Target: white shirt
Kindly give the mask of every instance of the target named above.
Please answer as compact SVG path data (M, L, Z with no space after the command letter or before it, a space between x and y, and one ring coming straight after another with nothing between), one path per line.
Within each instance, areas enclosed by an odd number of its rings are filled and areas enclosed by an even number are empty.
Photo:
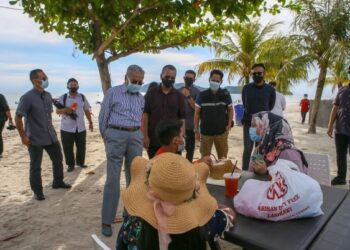
M280 93L276 91L276 99L274 108L270 111L273 113L282 117L283 117L283 111L285 110L286 106L286 101L284 96Z

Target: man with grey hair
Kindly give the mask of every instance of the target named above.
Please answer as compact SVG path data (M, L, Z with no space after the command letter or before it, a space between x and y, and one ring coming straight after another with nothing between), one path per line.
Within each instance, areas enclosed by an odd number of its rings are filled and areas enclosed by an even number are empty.
M125 159L125 167L126 185L128 186L130 182L130 166L133 159L137 156L141 156L143 147L143 134L140 129L141 125L141 120L144 107L144 98L139 92L144 79L144 71L140 66L134 65L130 65L127 70L123 84L110 88L107 92L102 103L99 118L99 129L104 141L107 159L107 175L104 189L102 211L102 234L108 237L112 235L112 231L111 224L113 223L118 205L120 193L120 176L124 157Z

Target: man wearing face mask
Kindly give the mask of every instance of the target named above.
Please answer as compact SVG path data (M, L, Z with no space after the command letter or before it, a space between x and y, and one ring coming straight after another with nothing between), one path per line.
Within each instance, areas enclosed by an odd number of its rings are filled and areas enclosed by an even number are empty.
M102 216L102 224L101 233L108 237L112 235L112 230L111 225L115 218L119 200L120 192L120 175L124 160L126 187L130 182L130 165L134 158L142 155L144 135L141 130L141 120L144 107L144 98L140 93L140 89L143 83L144 77L144 71L139 65L130 65L125 75L124 84L110 88L106 93L102 103L99 115L99 127L101 135L104 141L107 160L107 175L103 193Z
M265 70L265 66L260 63L253 65L251 73L254 82L248 84L243 87L242 94L242 101L244 108L244 115L242 120L243 126L244 149L242 162L243 162L242 170L248 170L251 154L254 146L254 142L250 139L249 134L249 130L251 123L252 115L259 112L264 111L271 111L274 107L276 99L276 94L275 89L264 81Z
M67 171L69 172L73 171L76 165L82 168L86 168L85 162L86 142L86 131L84 117L84 113L89 123L89 128L92 133L93 129L93 125L90 110L90 105L88 101L84 95L78 92L79 84L77 80L73 78L68 80L67 85L69 92L63 95L59 98L59 102L68 108L57 109L56 113L62 115L61 124L61 140L65 157L66 163L68 167ZM68 115L74 111L77 115L76 119L72 119L72 117ZM76 158L74 155L74 143L76 147Z
M331 185L342 185L346 184L347 170L347 156L349 151L350 143L350 84L350 65L347 72L349 84L339 89L339 90L333 103L333 107L330 115L327 133L330 138L333 138L333 133L334 135L335 145L336 149L337 171L337 176L331 180ZM334 123L336 123L334 130L333 128Z
M181 93L173 87L176 76L176 68L172 65L167 65L163 67L160 77L162 81L160 86L152 88L146 93L145 100L145 106L142 123L145 137L144 142L144 146L147 150L149 158L153 158L157 151L161 146L155 132L156 127L160 121L167 119L168 120L176 120L181 122L181 135L185 136L185 120L186 116L185 109L185 102Z
M232 126L233 111L232 104L232 100L229 92L225 89L221 89L220 86L223 80L223 72L215 69L210 72L210 79L209 77L210 89L200 92L196 100L196 103L194 119L194 130L196 134L196 139L200 141L200 152L202 157L210 156L213 143L214 143L217 153L219 159L227 158L228 150L228 133Z
M193 84L195 81L196 77L196 73L192 70L186 70L184 78L185 86L179 90L185 98L186 120L186 139L185 137L186 158L192 163L195 146L194 120L195 101L200 92L198 88L196 88Z
M69 189L72 185L66 184L63 180L63 169L61 148L54 128L52 122L51 114L53 111L53 101L50 93L45 91L49 84L46 74L40 69L35 69L30 72L30 79L33 85L33 88L22 96L17 108L15 120L17 128L23 144L28 148L30 159L30 186L34 193L34 198L37 200L44 200L45 198L43 192L41 173L41 166L43 151L44 149L48 154L52 162L53 174L53 179L52 188L56 189L59 188ZM23 123L23 117L25 117L25 130Z

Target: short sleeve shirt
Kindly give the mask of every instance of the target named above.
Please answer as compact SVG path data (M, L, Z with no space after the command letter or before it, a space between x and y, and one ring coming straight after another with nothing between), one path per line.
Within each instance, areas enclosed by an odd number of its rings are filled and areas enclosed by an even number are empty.
M56 133L52 123L52 115L53 110L51 93L45 91L41 93L33 87L33 89L24 94L20 99L16 112L16 114L24 117L25 121L25 132L29 139L31 145L41 146L50 145L58 141Z
M193 130L194 128L194 111L188 102L187 98L186 100L185 98L185 102L186 120L186 130ZM190 95L194 101L195 99L196 101L197 96L199 96L200 91L195 87L193 86L192 85L189 89ZM184 87L180 89L180 93L181 92Z
M71 96L68 92L67 95L65 106L67 107L71 107L75 102L77 106L75 112L78 116L76 120L72 119L70 116L62 114L61 125L61 130L72 133L79 132L79 133L86 130L84 118L84 115L85 111L89 111L90 107L90 105L88 101L84 95L84 101L82 94L79 93L75 96ZM63 104L64 95L62 95L59 99L59 103Z
M340 89L333 103L336 106L338 106L338 109L336 119L335 133L342 134L349 136L350 136L350 86L348 86Z

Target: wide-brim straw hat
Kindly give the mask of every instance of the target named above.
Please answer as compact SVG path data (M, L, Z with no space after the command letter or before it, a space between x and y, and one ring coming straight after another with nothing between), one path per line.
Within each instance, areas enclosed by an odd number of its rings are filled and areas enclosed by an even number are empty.
M155 228L158 229L158 224L154 212L153 202L147 195L148 191L152 190L159 199L175 204L175 210L171 215L166 218L166 226L168 234L179 234L207 224L214 214L217 207L217 201L209 193L206 186L206 182L209 172L208 166L204 163L196 164L192 164L186 159L178 155L171 153L164 153L150 160L145 159L141 157L136 157L131 164L131 181L129 187L123 190L121 195L125 208L130 215L140 217L146 221ZM199 191L193 199L193 193L196 187L196 180L199 180ZM150 173L147 171L151 167Z

